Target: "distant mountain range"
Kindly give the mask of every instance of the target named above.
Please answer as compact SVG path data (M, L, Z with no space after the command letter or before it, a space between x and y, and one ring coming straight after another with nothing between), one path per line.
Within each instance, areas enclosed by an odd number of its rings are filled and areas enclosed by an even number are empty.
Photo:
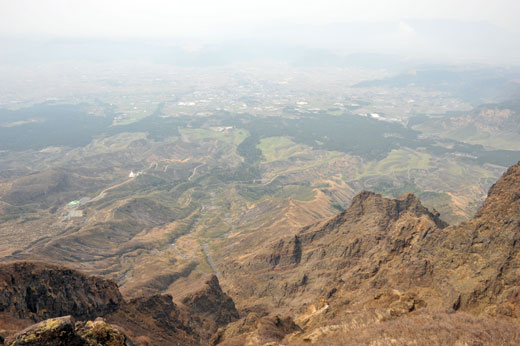
M486 68L464 69L445 66L423 66L384 79L364 81L355 85L355 87L362 88L380 87L393 88L403 88L413 86L421 87L427 90L436 90L446 92L464 100L477 106L483 103L494 101L508 101L508 105L517 103L516 99L520 94L520 69L498 68Z
M0 64L13 64L69 60L102 62L111 61L143 61L184 66L215 66L240 62L277 61L314 66L342 66L394 68L422 62L477 63L495 63L518 64L520 57L520 34L514 33L485 22L464 22L453 20L409 20L388 22L360 22L323 25L302 25L276 22L263 26L253 26L246 30L227 33L210 39L190 38L148 39L46 38L33 39L21 38L1 38Z
M485 104L478 107L470 112L465 112L461 114L451 114L439 119L430 119L413 126L416 129L445 138L455 139L469 143L483 145L489 148L512 150L516 150L520 148L520 105L517 99L496 104Z

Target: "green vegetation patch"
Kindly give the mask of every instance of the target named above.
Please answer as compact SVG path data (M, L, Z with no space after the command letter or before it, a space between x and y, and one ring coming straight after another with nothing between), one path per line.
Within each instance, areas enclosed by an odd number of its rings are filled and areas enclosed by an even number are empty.
M257 148L261 150L266 162L278 161L282 161L286 160L295 155L304 153L309 150L303 145L300 145L295 143L290 139L286 137L270 137L261 139L259 145L258 143Z
M151 103L150 104L140 105L141 109L134 109L132 105L123 105L118 107L120 112L125 114L124 119L118 121L114 121L113 125L116 126L128 125L134 123L143 119L153 114L157 107L157 104Z
M316 194L315 190L312 187L304 185L289 185L291 186L286 186L281 189L276 195L277 197L284 198L290 198L301 201L310 201L314 199Z
M0 109L0 123L8 123L13 121L22 122L19 126L8 127L0 125L0 150L12 150L19 151L31 149L37 150L52 146L58 146L77 147L87 145L95 136L99 134L110 125L112 121L110 117L94 116L87 113L86 105L55 105L45 103L14 111L6 109Z
M393 149L383 160L377 161L373 161L364 167L358 170L358 176L355 178L358 179L369 176L391 175L397 172L402 172L415 169L427 170L433 167L430 163L431 158L430 154L413 150L406 148L402 149Z
M207 221L203 230L200 235L205 238L216 238L220 237L231 229L230 225L218 217L215 217L208 220Z
M238 145L244 141L249 135L248 131L241 129L236 129L223 126L219 127L201 128L193 129L185 128L180 130L180 133L186 135L190 136L196 139L215 139L229 144Z
M464 217L455 213L452 199L450 195L446 193L441 193L433 191L426 191L410 181L405 181L397 185L383 182L373 186L372 190L377 193L379 193L386 197L395 198L405 193L412 193L417 196L423 205L428 208L434 208L441 214L441 218L451 224L456 224L466 220ZM472 214L472 210L467 210L468 214Z

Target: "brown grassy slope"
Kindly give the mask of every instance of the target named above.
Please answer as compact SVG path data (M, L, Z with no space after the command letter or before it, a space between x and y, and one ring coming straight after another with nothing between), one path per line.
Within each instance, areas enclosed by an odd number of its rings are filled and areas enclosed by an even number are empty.
M462 345L518 345L520 338L520 325L511 322L474 316L463 312L451 313L435 311L412 315L386 321L372 323L362 327L349 330L333 329L325 337L315 340L312 344L326 346L371 345L385 346L398 345L435 346ZM310 339L293 340L289 345L309 345Z

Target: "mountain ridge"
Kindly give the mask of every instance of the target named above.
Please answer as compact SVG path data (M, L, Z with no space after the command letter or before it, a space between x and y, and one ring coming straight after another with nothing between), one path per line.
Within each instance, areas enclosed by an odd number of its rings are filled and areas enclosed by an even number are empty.
M291 314L299 327L305 330L297 339L318 342L323 335L310 337L313 333L329 326L332 320L347 320L355 318L377 323L424 311L433 314L439 311L461 311L491 319L510 318L518 323L520 286L516 270L519 266L520 223L518 219L520 208L520 162L508 169L489 191L488 198L472 220L455 226L449 226L440 219L437 212L426 209L414 195L406 194L392 200L370 192L362 192L354 198L350 207L340 214L327 220L303 228L292 235L285 236L265 253L257 256L255 263L229 265L223 272L225 285L241 309L252 313ZM272 304L262 309L253 302L266 302L265 295L271 295ZM240 291L248 292L250 296L245 300Z
M331 345L390 343L447 344L499 343L514 345L520 336L520 229L520 162L509 168L490 189L483 205L471 220L452 227L444 222L435 210L426 208L414 194L406 193L392 200L367 190L355 196L350 206L338 215L284 234L272 233L271 242L238 244L216 262L221 274L204 277L191 291L179 292L174 303L171 295L154 295L125 300L114 282L85 275L77 271L50 264L31 262L4 263L0 265L0 319L12 327L7 336L28 326L33 322L69 315L75 318L90 319L100 317L127 338L139 345L159 344L266 345L297 345L309 343Z

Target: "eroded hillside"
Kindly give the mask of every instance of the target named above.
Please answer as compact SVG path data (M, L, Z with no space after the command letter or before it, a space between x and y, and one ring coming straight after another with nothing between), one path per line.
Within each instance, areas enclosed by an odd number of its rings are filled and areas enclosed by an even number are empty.
M69 319L51 319L66 315L83 320L103 317L95 325L111 331L106 334L122 342L128 339L139 345L157 344L290 345L308 344L329 345L416 344L420 345L493 344L515 345L520 337L519 280L520 254L520 162L510 168L491 188L484 204L470 221L454 226L447 225L436 211L427 208L412 194L405 194L395 199L388 199L371 192L362 192L355 197L350 207L336 216L295 230L267 233L272 240L253 244L247 235L233 240L222 239L224 251L214 261L220 277L212 276L193 282L178 280L176 295L139 296L133 299L124 298L114 282L53 265L30 262L5 263L0 268L1 289L0 312L4 328L1 335L14 343L32 333L45 338L57 337L46 328L51 325L68 331L67 337L81 339L93 322L72 325ZM31 327L20 334L15 333L32 323L49 318L48 322ZM219 280L227 293L223 293Z
M438 214L425 208L415 196L407 194L392 201L368 191L357 195L348 209L334 218L304 228L273 242L270 246L238 251L221 259L223 281L236 301L240 310L250 312L248 316L271 315L291 316L302 332L287 332L285 341L298 343L306 340L322 344L334 344L326 339L332 335L342 338L344 344L367 344L382 339L383 344L396 336L401 323L410 323L415 326L399 340L410 342L416 338L427 337L433 342L423 344L442 344L442 340L424 331L416 323L426 323L433 318L432 329L440 328L449 321L462 325L472 325L465 334L451 340L449 344L471 340L481 340L471 329L506 328L499 321L509 321L516 332L506 337L505 344L514 344L514 335L518 335L518 295L520 284L516 270L519 265L520 197L520 164L511 167L490 190L485 203L474 218L457 226L449 226L438 218ZM230 331L222 334L232 340L245 340L260 332L259 327L250 327L244 336L238 336L231 325ZM460 314L461 311L480 318ZM370 330L376 334L369 338Z

